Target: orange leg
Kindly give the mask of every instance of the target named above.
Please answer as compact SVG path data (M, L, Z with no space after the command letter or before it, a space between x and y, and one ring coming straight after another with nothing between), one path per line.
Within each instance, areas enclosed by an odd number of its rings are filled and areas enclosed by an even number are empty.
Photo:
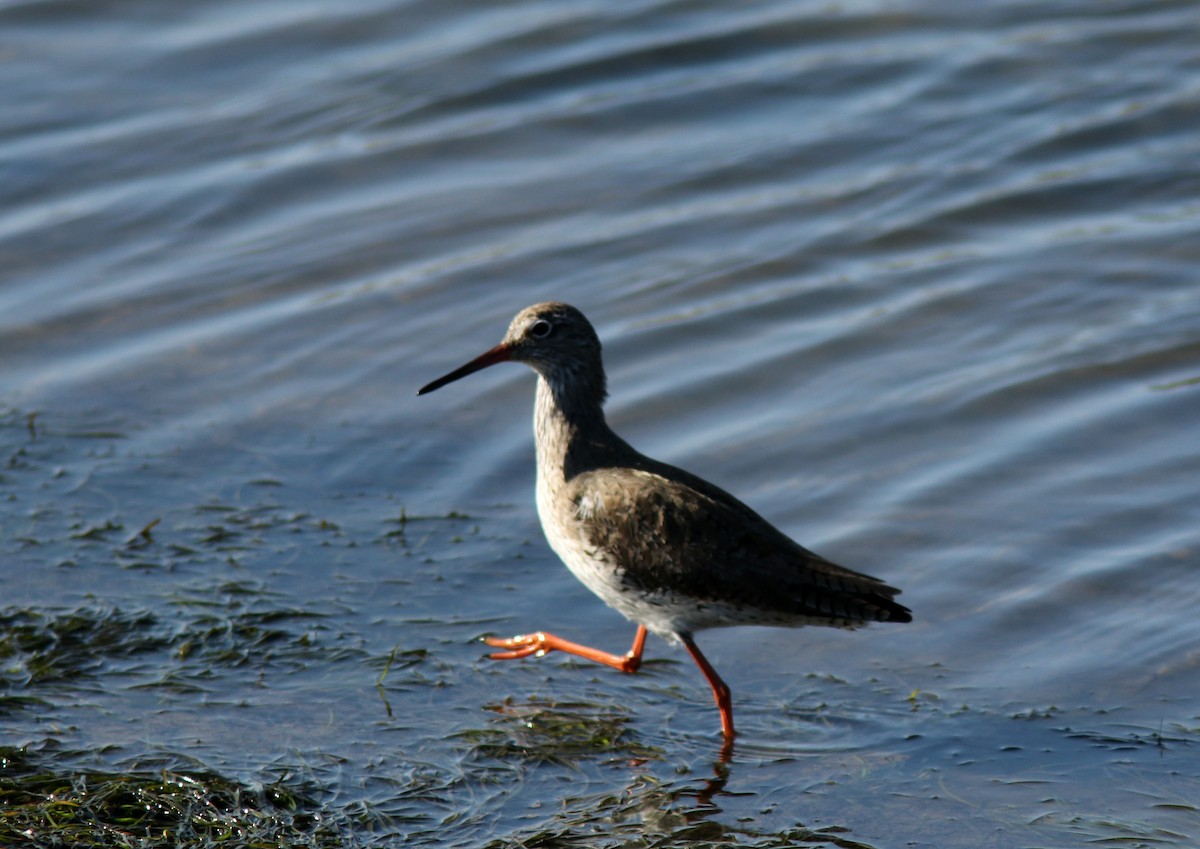
M700 651L691 636L679 635L689 653L700 668L711 687L720 713L723 734L727 744L731 742L735 734L733 723L731 691L709 662Z
M557 650L610 666L623 672L632 673L640 667L647 630L645 626L639 625L631 650L624 655L617 655L567 641L551 634L541 632L509 638L485 637L484 642L491 646L509 650L490 654L490 659L503 660L522 658L532 655L541 656Z

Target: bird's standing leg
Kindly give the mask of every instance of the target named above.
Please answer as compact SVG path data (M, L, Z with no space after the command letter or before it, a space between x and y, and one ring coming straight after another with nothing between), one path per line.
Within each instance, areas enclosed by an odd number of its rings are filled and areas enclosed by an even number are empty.
M490 654L490 658L496 660L516 659L534 655L540 656L558 650L610 666L623 672L632 673L640 667L647 631L644 625L639 625L631 650L624 655L617 655L574 643L544 632L516 636L511 638L485 637L484 642L491 646L509 650Z
M700 668L711 687L720 713L723 734L727 742L731 742L735 734L733 723L731 691L699 649L691 636L680 634L679 636L690 655Z

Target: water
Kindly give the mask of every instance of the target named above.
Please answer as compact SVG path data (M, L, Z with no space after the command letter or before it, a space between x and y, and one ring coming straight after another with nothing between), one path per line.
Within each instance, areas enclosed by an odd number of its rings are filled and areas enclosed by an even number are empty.
M0 437L4 453L0 613L40 635L82 619L84 658L55 674L30 672L30 647L4 660L6 695L41 702L0 712L3 739L117 768L190 761L240 781L300 781L331 811L368 810L385 840L451 845L555 839L825 845L1191 845L1200 833L1196 638L1200 381L1200 70L1191 2L788 3L361 3L3 4ZM714 769L719 727L706 685L683 653L651 640L644 672L628 677L555 658L497 665L483 660L477 636L541 628L623 652L634 630L580 587L543 544L534 513L530 373L500 367L418 400L416 388L494 344L517 309L551 297L579 305L605 340L612 425L641 450L711 478L826 557L900 585L915 622L854 633L744 629L702 634L699 643L732 686L741 735L733 764ZM596 726L623 735L614 750L575 738Z

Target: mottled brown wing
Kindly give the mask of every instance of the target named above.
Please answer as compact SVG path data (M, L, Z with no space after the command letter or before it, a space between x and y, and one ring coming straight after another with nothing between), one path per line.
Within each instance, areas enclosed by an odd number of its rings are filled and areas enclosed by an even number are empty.
M879 621L912 621L909 610L892 600L899 591L874 578L841 567L800 546L730 494L679 469L654 462L654 469L608 468L579 475L570 485L586 542L622 571L622 581L633 591L673 595L755 609L783 618L826 620L833 624Z

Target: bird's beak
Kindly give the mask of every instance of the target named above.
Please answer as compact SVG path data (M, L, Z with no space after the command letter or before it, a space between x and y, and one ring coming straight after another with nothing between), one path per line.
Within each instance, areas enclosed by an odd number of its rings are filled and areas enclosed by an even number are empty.
M512 352L508 345L501 343L457 369L427 384L418 390L418 395L426 394L468 375L498 363L511 360Z

